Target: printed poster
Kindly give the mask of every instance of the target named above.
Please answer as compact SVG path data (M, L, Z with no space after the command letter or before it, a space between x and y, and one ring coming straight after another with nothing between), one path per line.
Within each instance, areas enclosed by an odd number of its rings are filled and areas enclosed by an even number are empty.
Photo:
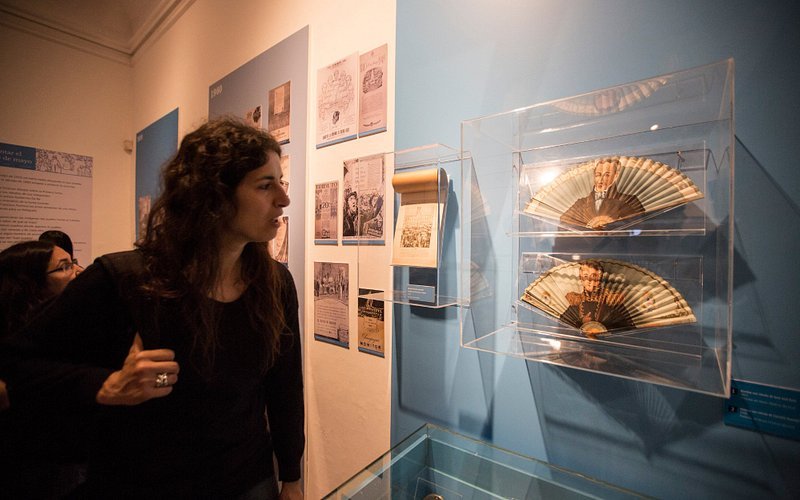
M275 238L269 242L270 248L270 255L277 261L287 266L288 268L289 244L289 240L288 236L289 232L289 216L282 216L280 219L280 223Z
M317 71L317 114L316 147L320 148L356 138L357 133L358 97L356 92L359 58L355 53Z
M43 231L56 229L67 233L73 241L75 257L84 262L91 262L91 211L93 158L89 156L48 150L10 144L0 143L0 250L18 242L37 239Z
M373 298L371 296L382 296L382 290L359 289L358 308L358 351L378 356L384 357L384 301Z
M281 145L290 142L291 136L290 112L291 82L287 82L269 91L268 96L269 102L268 131Z
M349 287L348 264L342 263L314 262L314 336L315 340L349 348Z
M336 245L338 237L337 222L338 224L338 181L332 181L315 185L315 222L314 231L315 244L322 245Z
M284 265L288 266L289 250L289 217L286 215L280 217L278 230L274 239L267 243L271 256L276 260ZM283 189L288 193L290 185L289 181L291 174L291 164L289 155L282 155L280 159L281 177L280 182Z
M343 245L359 243L381 245L385 244L384 229L385 170L384 157L383 153L371 156L345 161L343 168L343 224L342 239Z
M288 195L289 192L291 172L291 161L289 155L284 155L280 157L281 178L280 183Z
M387 65L388 45L385 44L360 56L359 119L359 137L387 131Z

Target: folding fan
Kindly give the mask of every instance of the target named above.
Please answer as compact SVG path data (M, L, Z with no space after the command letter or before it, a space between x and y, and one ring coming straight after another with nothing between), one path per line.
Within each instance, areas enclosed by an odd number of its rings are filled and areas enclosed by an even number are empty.
M621 111L648 98L667 83L668 79L664 77L652 79L603 90L597 91L571 98L552 102L553 106L568 113L591 116L602 115Z
M564 225L599 230L605 229L609 225L622 220L630 220L645 214L672 208L702 198L703 194L689 177L681 172L663 163L648 158L628 156L613 156L584 162L564 172L536 192L523 212L539 217L557 221ZM605 200L595 202L595 170L610 169L609 164L614 164L615 176L605 193Z
M521 300L568 325L578 329L587 336L594 337L612 330L626 330L656 327L696 322L696 318L686 301L678 291L665 280L649 270L630 263L609 259L587 259L559 265L544 273L526 288Z

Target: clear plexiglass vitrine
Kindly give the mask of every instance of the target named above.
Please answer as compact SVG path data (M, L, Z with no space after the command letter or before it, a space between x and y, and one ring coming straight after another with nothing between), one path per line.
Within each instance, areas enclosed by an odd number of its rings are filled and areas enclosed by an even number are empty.
M463 347L727 397L730 381L732 299L734 122L733 59L462 122L463 177L462 225L465 229L462 274L466 275L461 312L461 343Z

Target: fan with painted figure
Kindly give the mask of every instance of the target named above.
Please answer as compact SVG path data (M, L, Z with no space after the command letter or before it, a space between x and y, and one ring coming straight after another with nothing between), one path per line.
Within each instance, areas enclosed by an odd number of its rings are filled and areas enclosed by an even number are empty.
M703 198L703 194L692 180L683 173L668 165L648 158L629 156L613 156L590 160L564 172L536 192L523 211L528 214L584 230L605 230L621 221L634 222L637 218L682 205Z
M659 327L697 322L692 310L680 293L664 279L647 269L627 262L610 259L586 259L556 266L543 274L526 287L521 300L591 338L611 332Z

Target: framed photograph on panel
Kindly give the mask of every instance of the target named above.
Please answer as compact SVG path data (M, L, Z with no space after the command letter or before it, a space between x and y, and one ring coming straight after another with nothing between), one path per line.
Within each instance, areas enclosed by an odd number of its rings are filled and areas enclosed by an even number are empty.
M291 99L291 82L287 82L279 86L270 90L268 94L269 104L268 125L267 130L281 145L290 142L291 136L291 109L290 105Z

